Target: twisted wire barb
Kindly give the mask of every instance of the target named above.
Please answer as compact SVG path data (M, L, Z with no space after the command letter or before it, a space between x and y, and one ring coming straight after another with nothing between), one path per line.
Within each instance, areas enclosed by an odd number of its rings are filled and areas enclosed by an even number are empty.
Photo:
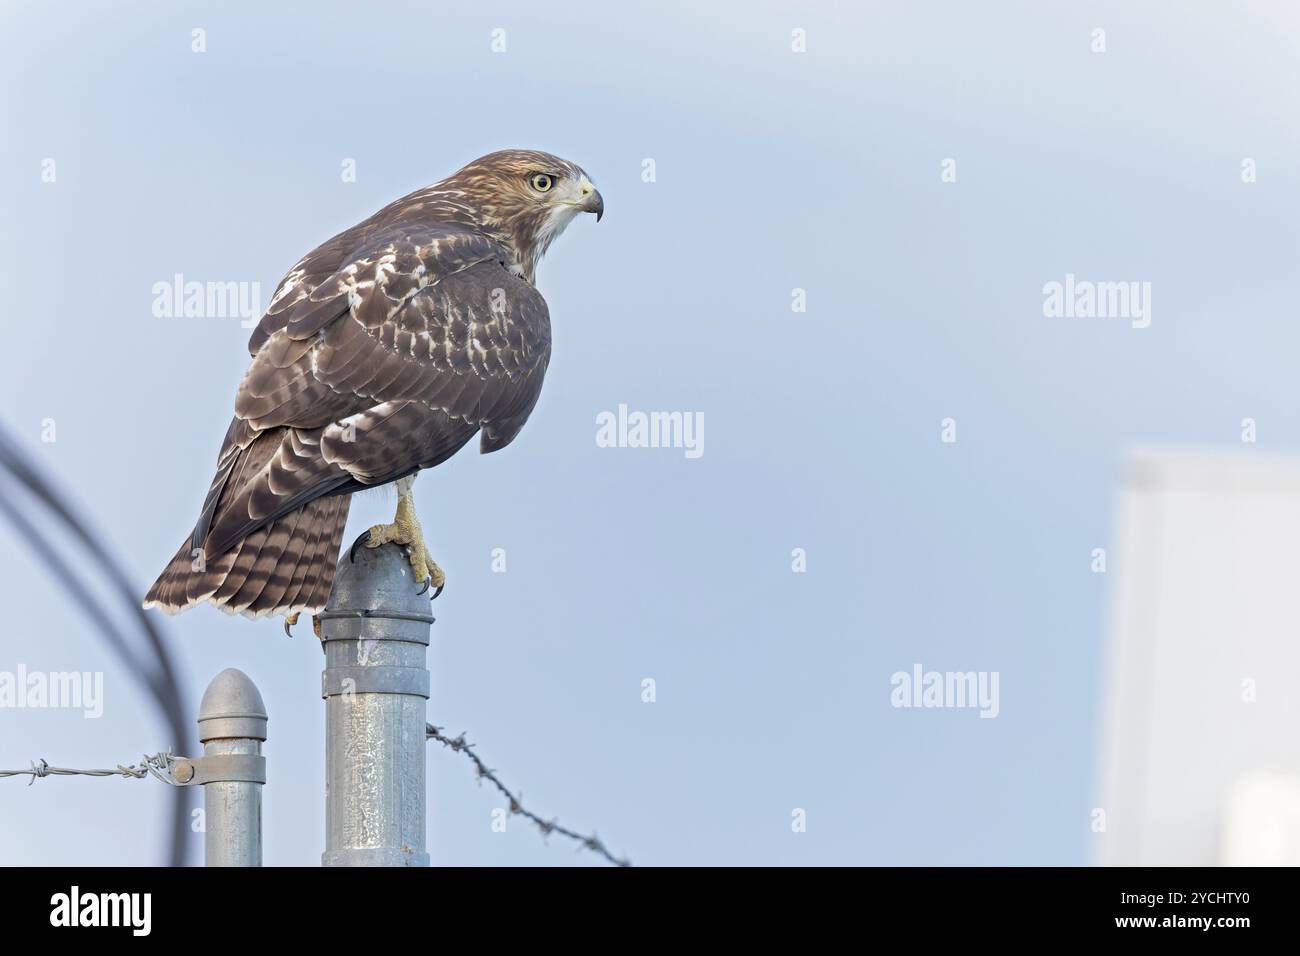
M173 777L171 770L172 755L166 751L155 754L143 756L140 763L130 766L119 764L113 769L77 769L50 766L43 758L33 762L28 770L0 770L0 778L6 778L26 775L30 777L28 786L32 785L36 779L52 776L74 776L107 777L120 776L126 778L140 779L148 775L173 786L181 786Z
M516 797L474 751L472 745L466 741L464 732L454 738L444 735L443 729L431 724L426 724L426 739L437 741L453 751L464 753L473 763L479 780L487 779L508 800L510 813L522 816L537 826L544 839L553 833L564 836L578 842L580 849L584 848L593 851L615 866L632 867L631 862L626 858L619 859L613 855L594 832L590 835L580 834L561 825L555 820L547 821L522 806L522 797Z

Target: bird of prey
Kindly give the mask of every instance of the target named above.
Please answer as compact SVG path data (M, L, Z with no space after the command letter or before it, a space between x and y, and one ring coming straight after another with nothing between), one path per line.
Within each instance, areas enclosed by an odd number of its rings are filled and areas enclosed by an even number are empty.
M559 233L582 211L603 215L603 199L581 167L546 152L504 149L476 160L440 182L399 199L308 253L282 280L248 345L252 360L235 397L234 412L198 522L145 597L144 606L175 613L205 601L251 617L319 611L328 599L352 492L395 482L399 495L394 523L371 527L352 547L396 543L406 548L416 581L441 591L445 575L429 554L413 504L412 487L417 471L442 464L478 433L483 454L503 448L516 437L538 400L552 345L548 309L534 282L538 262Z

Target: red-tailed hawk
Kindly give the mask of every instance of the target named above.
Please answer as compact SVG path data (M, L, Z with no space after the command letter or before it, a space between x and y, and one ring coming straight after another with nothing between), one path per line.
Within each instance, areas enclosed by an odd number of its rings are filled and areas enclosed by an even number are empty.
M478 433L482 453L501 449L515 438L538 399L551 348L549 310L533 283L537 264L551 243L580 211L603 215L603 199L581 167L547 153L509 149L484 156L442 181L398 200L307 254L283 279L249 343L251 363L235 397L235 414L218 457L217 470L194 530L148 592L143 606L177 612L204 601L251 616L320 610L329 594L352 492L396 481L399 494L395 523L372 527L357 541L371 547L391 541L406 546L417 580L441 590L444 577L425 546L410 492L416 472L447 460Z

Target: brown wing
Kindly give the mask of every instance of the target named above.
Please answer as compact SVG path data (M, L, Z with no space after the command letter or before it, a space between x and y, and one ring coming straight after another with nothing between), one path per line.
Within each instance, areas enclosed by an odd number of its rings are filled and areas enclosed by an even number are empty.
M497 450L512 441L537 401L550 351L549 315L538 290L505 269L499 247L489 239L453 226L416 228L406 223L358 240L332 240L338 253L352 242L363 243L323 277L333 253L308 256L286 278L249 344L254 357L236 397L236 411L193 542L211 556L222 554L247 534L319 497L388 482L446 459L482 429L481 451Z

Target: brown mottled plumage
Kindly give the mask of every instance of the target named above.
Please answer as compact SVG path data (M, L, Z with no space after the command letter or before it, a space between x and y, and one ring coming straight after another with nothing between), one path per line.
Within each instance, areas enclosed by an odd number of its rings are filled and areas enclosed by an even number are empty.
M144 606L175 612L205 601L252 616L320 610L329 594L351 494L439 465L479 433L482 453L498 450L513 441L538 399L552 344L547 306L533 283L537 263L553 240L579 211L603 214L603 201L580 167L547 153L509 149L480 158L443 181L405 196L310 252L284 277L248 345L252 361L235 398L235 413L218 458L217 469L195 529L146 595Z

